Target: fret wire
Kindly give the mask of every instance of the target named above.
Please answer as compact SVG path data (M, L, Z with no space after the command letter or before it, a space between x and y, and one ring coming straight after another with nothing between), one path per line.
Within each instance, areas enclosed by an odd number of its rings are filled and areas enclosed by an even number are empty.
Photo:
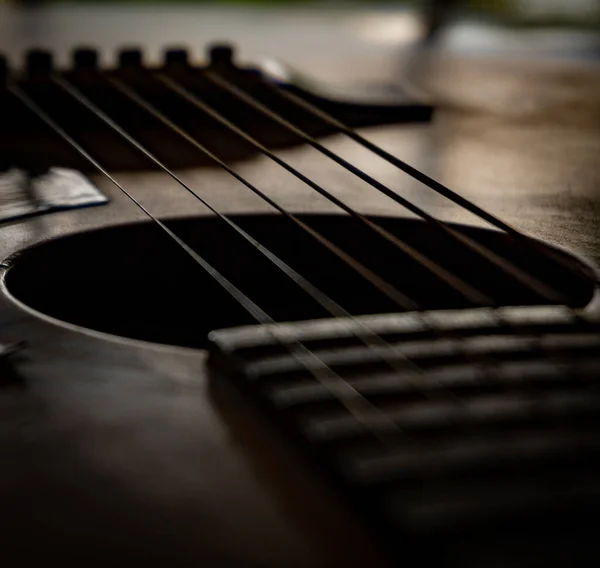
M198 108L237 134L287 171L302 181L321 195L347 213L358 219L372 230L376 232L461 295L472 304L480 306L494 306L494 301L486 295L447 270L388 231L348 205L285 161L239 127L230 121L212 107L176 81L161 73L157 73L157 78L169 88Z
M159 219L146 208L107 171L104 167L61 127L32 99L16 85L11 85L6 88L30 110L112 183L205 271L239 303L259 324L264 325L275 341L284 346L301 365L348 410L364 426L381 442L388 447L398 447L398 440L390 436L388 428L381 431L383 426L390 427L411 443L415 442L408 434L350 384L346 381L301 342L287 336L277 322L244 293L172 231ZM94 114L99 117L103 114L94 112L94 104L84 104ZM81 105L87 99L81 95ZM272 326L277 332L270 331ZM74 88L73 93L79 93Z
M534 276L521 269L506 259L495 253L466 235L450 227L445 223L430 215L377 180L327 148L304 131L261 103L252 96L209 68L202 74L215 84L273 120L296 135L300 137L308 144L324 155L340 165L348 171L394 201L425 220L492 263L548 301L565 304L568 300L561 293L544 283Z
M580 274L577 267L569 260L555 254L554 252L505 222L421 171L367 139L354 129L314 104L283 88L265 75L265 84L269 86L272 91L296 105L311 113L353 140L357 143L434 191L452 201L493 226L505 232L516 240L557 262L576 275ZM598 278L594 276L598 283Z
M396 347L385 340L371 328L355 317L277 257L262 245L256 243L257 248L272 262L298 284L334 317L347 318L365 333L357 334L349 325L347 329L369 347L382 347L398 357L411 368L411 372L423 376L423 370ZM106 79L116 88L179 135L235 178L311 235L321 241L329 242L320 233L308 226L294 215L278 204L249 182L209 150L186 131L173 122L165 115L124 82L116 77L110 77ZM400 374L404 374L407 369L405 365L399 366L393 358L388 357L385 351L377 353L391 368ZM423 390L422 386L409 375L408 379L425 397L432 398L428 390ZM449 398L458 400L454 393L439 383L442 392ZM337 254L351 256L340 248ZM333 247L337 248L334 244L328 243Z

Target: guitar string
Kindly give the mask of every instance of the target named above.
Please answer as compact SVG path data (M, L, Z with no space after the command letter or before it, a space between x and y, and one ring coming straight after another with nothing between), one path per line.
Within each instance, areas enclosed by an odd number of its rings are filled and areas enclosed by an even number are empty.
M138 104L201 152L209 157L226 171L264 199L283 214L294 219L294 216L282 207L275 203L256 188L248 184L248 182L213 154L186 131L174 123L167 117L138 93L128 86L121 80L115 77L110 77L106 79L120 91L133 101ZM431 381L440 390L436 391L440 394L445 393L447 398L452 398L455 402L462 403L462 402L453 391L446 386L441 384L441 380ZM397 355L404 359L407 359L401 352L377 335L375 333L374 338L380 346L387 347ZM463 353L469 359L473 359L465 349L463 347ZM332 314L343 317L351 315L346 312L345 314ZM478 358L474 363L481 364L481 358ZM397 367L397 365L391 364L394 369L401 372ZM485 361L489 368L490 361ZM457 338L460 344L462 338ZM433 398L427 393L427 398ZM373 333L371 329L367 331ZM414 381L410 381L414 386ZM419 369L420 374L423 371ZM364 342L364 337L361 338Z
M283 88L273 79L263 73L264 84L277 95L325 122L358 144L410 176L424 185L509 235L518 243L522 244L565 268L574 275L580 276L580 270L573 262L525 235L504 221L496 217L436 180L367 139L354 129L314 104ZM547 354L558 363L564 363L563 358L554 351L542 345L538 345L541 351ZM511 330L516 330L514 325L503 318L494 310L494 316L500 325ZM577 323L585 325L589 323L580 313L567 306ZM587 275L598 284L600 278L595 273ZM522 328L516 328L517 333L523 334ZM542 338L538 337L539 344Z
M390 419L384 416L385 420L385 423L392 426L396 429L398 429L399 428L397 424ZM342 380L344 379L339 378L344 382L344 383L346 382ZM306 365L307 364L303 365L306 366ZM401 429L400 430L401 432Z
M207 149L188 133L169 119L162 113L122 81L113 76L107 79L120 91L145 109L203 153L207 154ZM488 370L495 363L488 357L474 355L465 348L465 339L450 332L445 332L444 337L454 339L464 356L480 367L483 362ZM292 215L244 180L241 180L244 184L285 215ZM418 313L418 318L422 324L436 335L439 335L439 330L429 322L425 321L422 315ZM506 321L496 310L492 310L492 317L503 325L515 331L514 325L506 325ZM442 386L442 390L447 392L456 401L461 404L460 400L452 390L442 385L440 381L435 381L436 386ZM236 179L240 179L240 175L225 165L224 169L233 175ZM223 117L210 106L202 101L209 108L214 112L214 116ZM378 336L379 341L394 349L394 347ZM214 161L223 167L222 163L218 158ZM502 382L494 381L502 386ZM522 330L516 330L522 335ZM240 130L235 126L236 131Z
M201 256L197 253L152 213L114 178L109 172L32 99L19 87L13 84L6 88L15 96L31 111L113 184L173 241L182 249L261 325L271 334L275 341L284 346L298 362L305 369L327 390L369 431L385 446L398 447L397 437L390 437L389 427L414 445L414 440L401 428L350 384L340 376L301 342L288 335L275 320Z
M114 130L172 178L188 192L233 229L300 285L305 288L308 293L319 297L314 299L328 310L340 310L340 306L334 306L335 302L324 294L280 259L228 217L220 212L169 169L128 133L118 125L79 91L62 79L54 79L64 89ZM192 138L190 135L181 131L177 133L183 136L217 164L269 204L287 216L305 230L310 230L320 242L330 250L344 257L364 278L382 290L401 307L407 310L418 309L418 304L355 259L350 255L345 253L330 241L284 209L222 161L218 157ZM109 78L110 83L137 104L172 129L178 128L138 95L117 79Z
M155 157L151 156L150 153L139 145L139 143L135 144L136 141L129 140L141 150L151 159L158 165L164 169L164 165L157 162ZM68 92L70 90L72 95L77 94L72 86L69 86L64 80L55 78L55 80L61 81L63 84L63 88L67 87ZM435 393L443 395L443 391L447 391L446 396L450 395L452 398L460 403L460 400L455 396L453 392L447 389L443 388L441 392ZM430 394L424 391L420 385L416 385L420 392L429 398ZM127 140L128 134L121 129L116 125L113 124L113 127L117 127L122 136L125 136ZM91 108L88 100L86 105L91 110L97 114L98 108ZM176 178L175 179L189 191L193 194L195 193L189 188L182 184L182 182ZM476 364L480 365L482 363L478 358L473 361ZM382 338L378 338L378 342L381 344L383 342L388 343ZM371 344L376 336L376 335L371 333ZM468 359L474 359L467 351L466 355ZM493 364L493 361L486 361L486 366L490 367L490 363ZM164 170L174 178L174 174L166 169ZM390 366L394 369L397 369L396 365L393 362ZM363 342L366 338L365 344L369 345L367 338L362 337ZM82 102L81 98L81 93L78 93L80 96L76 98ZM459 339L459 343L462 348L463 341ZM384 358L385 361L387 359L388 364L390 363L389 358ZM409 381L414 385L414 381L411 381L409 377ZM430 324L425 326L431 329ZM109 117L103 117L103 120L107 121L104 119ZM464 352L466 350L462 349L460 350ZM424 318L420 318L422 322ZM381 355L381 351L377 353ZM435 333L438 330L434 330Z
M388 447L396 447L392 440L387 439L395 432L400 432L405 439L407 433L380 408L373 404L361 393L347 381L332 370L314 354L303 345L303 349L322 363L328 376L332 378L338 388L334 389L323 383L328 379L310 372L335 398L340 399L339 389L342 383L346 383L348 387L360 397L362 406L367 401L370 409L376 411L378 420L374 422L372 417L368 418L357 416L357 409L341 401L356 419L365 426L371 433ZM98 108L74 87L64 80L55 76L53 79L78 101L120 134L178 182L178 178L136 140ZM399 368L396 362L388 357L384 349L375 351L377 355L408 382L414 386L419 394L429 399L443 397L450 400L459 407L463 407L463 401L450 389L439 380L430 381L438 388L434 391L427 389L410 375L405 375L406 368ZM408 359L398 348L392 346L371 329L359 322L365 333L357 334L355 330L351 329L352 333L365 342L368 347L373 348L374 344L385 347L389 347L392 353L400 356L402 360L409 362L417 373L422 376L422 370ZM202 203L220 217L225 218L207 203L201 199ZM285 263L275 262L276 266L284 271ZM295 356L298 362L306 367L306 361ZM277 258L272 255L266 255L272 262ZM296 273L292 277L299 284L299 280L295 276L301 276ZM310 293L310 288L305 286L304 290ZM419 314L419 319L423 324L423 318ZM275 339L281 342L281 339L274 335ZM432 327L425 322L426 327ZM229 226L235 225L231 221ZM119 81L112 83L118 85ZM192 190L187 188L190 192L194 194Z
M201 258L159 220L147 210L132 196L105 170L82 148L83 152L79 152L97 169L102 173L152 220L170 237L178 244L183 247L185 251L204 268L209 274L213 274L211 271L212 267ZM256 312L259 317L270 317L266 314L248 298L242 294L240 299L249 301L248 307L252 309L256 308L261 311ZM43 110L41 114L37 113L49 126L53 126L53 121L45 120ZM71 138L67 135L63 139L70 143ZM217 278L221 276L216 270L213 277ZM30 109L34 110L37 105L32 106L28 105ZM224 283L231 284L227 280L223 278ZM77 150L78 145L75 141L75 146L72 146ZM57 131L57 133L61 133L60 127ZM234 287L234 292L238 289Z
M108 77L106 80L122 93L156 118L164 125L180 136L229 174L272 207L284 215L305 232L315 239L353 269L383 294L401 308L408 311L420 309L418 303L377 274L290 212L285 209L228 165L206 147L144 99L136 92L116 77ZM220 213L216 214L225 220L237 231L241 231L240 227ZM333 299L327 297L328 311L335 309L339 314L340 306L333 307ZM316 289L313 284L303 279L306 286L311 288L314 294ZM200 197L195 191L191 193L196 198L206 205L206 200ZM271 253L270 260L285 264ZM292 279L297 280L302 277L296 273ZM252 238L247 233L242 236L247 239ZM289 272L294 269L288 266L285 270ZM323 293L319 291L319 296L324 297ZM349 314L345 310L344 318ZM323 301L318 300L322 306ZM216 212L211 206L211 211Z
M315 184L305 176L290 166L241 129L226 119L209 105L179 83L159 73L158 78L164 83L200 109L207 113L254 145L259 150L313 188ZM464 340L459 336L453 337L457 342L461 351L467 359L478 365L484 364L488 368L492 367L494 362L488 357L475 357L464 348ZM495 309L490 309L489 314L498 324L511 331L523 335L524 331L514 325ZM440 331L426 321L425 326L436 334ZM576 320L581 320L581 316L570 309ZM323 194L328 192L317 186L316 190ZM552 358L556 358L556 353L548 353ZM456 335L446 331L445 336ZM487 304L488 308L494 308L494 306ZM563 299L563 305L568 304ZM344 203L342 206L346 211ZM486 306L482 301L481 305Z
M267 148L252 136L230 121L208 104L180 84L159 72L156 77L169 88L196 107L207 114L251 144L263 154L347 213L356 218L410 257L447 284L471 303L478 306L494 306L493 300L472 286L448 271L376 223L372 221L346 204L330 192L306 176Z
M577 266L567 258L560 256L550 249L525 235L510 225L460 195L446 186L365 138L354 129L336 118L326 111L293 93L280 87L269 75L263 74L264 83L274 93L315 116L345 135L358 144L412 177L416 180L497 228L503 231L519 243L523 244L567 269L576 276L580 276L580 272ZM576 322L587 325L587 320L577 311L565 304L569 308ZM495 317L500 324L506 327L515 328L495 311ZM595 282L600 284L600 277L594 273L587 276ZM550 356L555 358L555 353L549 352Z
M439 194L512 237L515 241L552 260L576 276L580 275L579 268L570 260L559 255L550 249L525 235L504 221L493 215L436 180L367 139L354 129L318 106L283 88L272 78L263 73L264 84L268 86L273 93L320 119L361 146ZM538 334L536 337L539 350L547 355L558 364L565 364L565 359L553 349L549 349ZM516 327L494 310L494 316L499 324L522 335L526 330ZM576 322L585 325L589 323L582 315L573 309L569 308ZM573 361L569 358L566 362L569 368L576 371L577 367L573 365ZM598 277L595 273L590 276L596 283L600 282Z
M369 326L358 319L295 271L258 242L255 246L265 249L267 258L288 276L297 283L316 301L322 305L332 316L349 319L355 326L360 327L363 333L359 334L351 326L347 326L347 330L357 337L369 347L384 347L383 353L377 352L380 357L394 370L401 374L406 371L406 367L399 367L395 359L390 359L387 355L385 350L391 352L411 367L413 372L422 376L425 372L394 345L389 343ZM107 81L138 105L156 118L164 125L177 134L220 167L274 208L295 223L328 248L335 247L339 254L351 256L338 249L323 236L269 197L230 167L185 130L176 124L134 90L116 77L108 77ZM420 393L429 398L431 393L422 389L422 385L409 378L409 382L418 389ZM447 397L456 399L455 394L438 382L436 384ZM414 307L403 305L405 310L420 310L421 308L411 300L409 300Z
M369 401L349 383L328 367L321 361L327 376L334 381L336 387L326 384L327 377L308 369L318 382L345 406L360 423L386 446L390 445L388 438L395 432L401 432L404 438L408 435L380 409ZM137 142L75 89L62 79L54 77L53 80L63 87L77 100L105 122L111 125L150 159L164 169L163 165ZM429 389L424 389L421 383L415 382L411 376L406 376L406 368L398 368L397 363L386 356L382 356L382 351L377 349L377 355L390 365L392 369L400 372L409 383L416 387L417 391L427 398L433 398L440 395L453 400L458 404L462 403L452 391L437 381L431 381L439 387L433 394ZM390 345L367 326L359 322L359 326L364 328L368 335L353 333L363 340L367 346L373 348L373 343L383 346L389 346L392 352L400 356L402 360L409 361L414 369L421 375L417 366L395 347ZM378 420L374 421L372 416L366 417L357 414L359 409L356 405L340 399L344 393L339 393L343 382L360 399L359 408L367 404L369 409L376 412ZM305 359L298 356L297 352L292 354L300 364L308 368ZM319 358L302 345L303 352L315 358L320 362ZM177 179L172 172L165 168L166 173ZM281 343L281 338L274 335L275 339ZM258 323L265 323L264 318ZM211 210L217 212L206 203ZM269 322L273 321L270 317Z
M463 355L469 360L480 367L483 363L486 369L486 375L489 375L489 370L494 367L494 362L490 357L474 355L465 348L465 342L461 337L451 333L446 333L445 336L452 336ZM206 102L200 100L196 97L198 105L202 110L209 111L209 114L227 126L233 126L232 130L239 134L248 141L257 142L254 140L250 140L248 135L243 131L226 119ZM517 327L495 310L491 310L491 316L499 324L511 332L516 332L522 336L524 331ZM438 331L426 321L425 326L436 334ZM557 355L553 352L549 352L551 359L557 359ZM170 79L165 76L162 82L169 83ZM268 150L261 146L260 151L267 150L265 153L272 155ZM502 387L503 382L496 380L494 382ZM543 351L548 352L547 348L543 348ZM451 394L458 400L454 393ZM423 322L422 316L419 321ZM188 94L193 96L193 92Z
M349 328L352 333L372 349L383 346L383 350L376 349L377 355L395 371L405 375L406 367L398 367L397 361L389 357L389 353L393 353L412 368L413 373L422 376L424 372L396 347L391 345L365 324L356 319L280 259L244 231L236 224L218 211L196 193L128 133L124 130L65 79L55 76L51 79L58 84L79 102L86 107L162 169L191 194L241 235L297 284L332 315L336 317L350 317L352 322L362 329L363 333L357 334L354 329ZM177 126L119 80L112 78L109 82L147 111L151 113L172 129ZM238 174L235 178L242 181L244 185L291 218L297 219ZM429 398L433 395L410 376L404 377L424 396ZM446 388L440 382L438 391L434 394L444 395L459 402L454 393ZM207 150L189 135L184 136L188 142L193 142L196 147L204 152ZM211 157L220 165L225 166L226 171L230 172L234 171L210 152ZM312 229L310 234L318 235L321 242L327 241ZM410 308L404 303L404 309ZM344 256L351 256L344 252ZM396 297L402 293L397 292ZM417 304L412 304L418 309Z
M556 254L551 250L521 232L502 220L493 215L436 180L367 139L354 129L336 118L321 108L291 92L283 88L267 75L264 74L265 84L275 93L292 103L319 118L360 145L434 191L450 200L491 225L505 232L519 242L528 247L533 247L537 252L547 256L575 274L579 275L579 269L568 259ZM593 276L598 282L598 277Z
M178 84L173 85L180 88L177 89L182 95L187 95L188 100L193 103L199 103L195 106L198 106L205 111L209 111L208 105L202 101L198 100L198 98L194 96L194 94L188 91L186 94L187 89ZM236 132L252 143L257 141L252 139L242 131L241 133L239 128L237 129L234 124L234 128L236 128ZM281 164L281 161L275 156L270 152L266 154L272 157L276 162ZM262 151L264 150L259 144L255 144L258 149ZM218 119L218 113L213 113L212 116ZM162 81L169 83L168 77ZM495 314L494 318L499 318L499 314ZM284 162L283 166L290 171L290 168L287 168ZM482 305L486 305L485 303L481 302ZM306 181L302 175L303 181ZM309 185L313 186L309 182Z
M54 80L56 81L60 81L63 87L67 86L67 90L71 92L71 94L75 95L73 87L70 87L63 79L59 79L55 77ZM376 340L379 344L383 343L387 344L384 339L379 337L371 332L371 341ZM164 169L164 166L157 161L156 162L156 158L150 156L150 154L143 148L144 153L154 161L158 165ZM458 401L457 397L450 391L446 392L446 396L450 398L450 397ZM420 393L426 396L431 396L423 390L421 386L417 384ZM120 131L121 135L128 136L125 132L116 125L113 124L113 128L117 126L118 130L116 131ZM397 349L391 346L394 353L398 354L399 353ZM392 363L391 365L393 369L397 369L395 363ZM184 185L182 186L189 190L192 194L195 193ZM81 94L76 98L82 102L81 98ZM94 107L93 111L97 113L99 109L95 108ZM90 107L89 100L86 104L86 106ZM134 144L141 149L141 147L138 142L138 144ZM166 172L168 173L173 177L173 172ZM365 340L365 338L359 336L361 340ZM104 120L108 117L103 117L103 121ZM386 362L390 363L389 358ZM414 385L414 381L410 381L413 383ZM442 389L443 391L448 389ZM404 357L401 358L405 359Z
M162 113L122 81L115 77L111 77L107 80L129 98L138 104L157 118L164 124L184 138L187 142L191 144L205 154L207 150L195 139L191 135L175 124ZM433 382L439 389L438 394L446 394L447 398L451 397L456 402L460 405L462 402L452 391L438 381ZM390 347L394 352L402 357L401 353L384 340L375 334L378 343ZM474 356L464 349L462 338L458 337L457 342L462 348L461 350L467 358L472 360ZM420 321L424 324L426 328L431 330L437 334L438 330L432 328L431 324L423 321L424 317L419 317ZM287 211L276 204L273 204L277 209L287 215L290 215ZM225 170L234 175L238 179L239 174L232 172L231 168L226 167ZM417 385L421 393L430 398L429 393L424 393L421 385ZM255 188L248 185L244 180L244 185L257 193ZM474 363L481 365L481 358L476 358ZM489 359L485 361L487 368L491 365ZM218 158L214 161L221 165L223 164ZM262 192L258 191L258 195L265 196ZM398 370L396 366L392 364L392 367ZM273 203L272 200L268 200L269 203ZM359 339L366 340L363 337Z
M407 369L402 369L405 370ZM370 331L372 331L371 329ZM247 184L246 183L246 185L247 185ZM209 207L210 209L210 206ZM214 211L214 210L213 209L213 211ZM338 313L338 315L339 315L339 314ZM384 341L384 340L383 339L383 341ZM342 378L342 380L343 380L343 379ZM453 393L452 392L452 394L453 394Z
M221 75L216 70L208 68L200 74L224 90L276 122L302 139L308 144L388 197L437 227L467 246L484 258L492 262L545 299L562 304L568 308L576 322L587 326L587 321L576 311L568 306L568 299L563 295L531 274L524 271L515 265L459 231L454 230L445 223L428 214L412 203L328 149L303 130L293 124ZM460 205L464 202L470 204L466 209L471 212L476 211L483 213L483 218L489 222L493 221L495 218L450 190L422 173L416 179L428 186ZM515 332L515 326L493 308L490 314L499 324ZM553 360L557 358L556 353L544 349ZM516 231L506 224L509 234ZM405 164L396 159L395 166ZM410 172L417 171L406 164ZM496 226L503 223L497 219ZM523 240L532 241L523 235ZM569 262L570 270L575 270ZM270 84L266 80L264 84ZM517 329L520 334L524 333Z
M267 107L250 94L235 85L213 70L207 69L200 73L218 86L256 110L273 120L303 140L312 147L386 196L472 250L529 288L547 301L566 304L567 300L561 293L544 283L533 275L523 270L462 232L456 230L426 212L388 187L327 148L303 130L285 119L278 113Z
M390 344L365 323L355 317L247 233L233 221L221 213L195 192L192 192L193 196L240 234L287 276L295 282L314 300L327 310L329 314L335 317L348 319L363 331L359 335L353 327L347 325L347 329L371 348L384 347L383 351L377 350L377 354L394 370L401 374L406 373L406 366L399 366L396 360L388 357L391 352L412 368L412 372L422 376L423 370L394 346ZM207 148L201 144L187 132L178 126L140 95L116 77L108 77L107 81L136 104L158 119L161 123L182 137L227 172L273 207L317 239L331 250L337 251L350 259L363 272L373 273L361 265L345 252L340 250L322 235L308 226L294 215L274 201L230 167ZM394 298L402 298L402 307L407 310L419 309L417 304L398 291L394 289ZM409 378L409 382L425 396L431 395L428 391L423 391L419 383ZM447 397L454 398L453 392L445 393Z
M207 202L199 196L145 148L98 108L74 87L65 80L54 75L50 78L94 114L117 132L176 181L184 188L198 199L208 208L226 222L290 277L318 302L328 304L329 311L334 310L332 315L336 315L333 301L326 302L327 298L322 292L317 298L315 294L316 288L289 267L234 223L216 210ZM355 333L369 347L373 349L376 342L379 346L388 346L392 352L398 355L412 367L413 372L422 375L418 367L396 348L392 346L361 322L355 320L367 333L366 337ZM376 350L377 354L383 361L388 363L392 369L404 374L407 368L403 367L399 368L396 361L388 357L384 350ZM420 391L425 397L430 397L431 393L422 389L421 385L410 377L404 377ZM387 418L383 412L375 406L371 405L384 418L383 423L396 429L393 422ZM455 398L453 392L449 391L444 394L449 398ZM347 382L336 374L336 381ZM357 395L364 399L363 395L357 391ZM444 389L437 392L442 395ZM360 420L363 424L365 419Z
M179 135L201 152L209 157L226 171L242 182L248 188L288 217L295 218L292 214L274 202L233 170L201 144L187 132L173 122L132 88L119 79L113 76L108 78L107 81L134 102L160 121L164 125ZM407 359L401 351L390 344L363 324L361 328L368 333L370 337L359 336L354 329L350 331L369 346L375 341L380 347L389 348L391 352L405 360ZM452 399L461 406L462 402L451 389L444 385L439 380L431 381L438 388L434 394ZM428 390L423 390L423 386L409 379L409 383L417 387L418 391L427 398L435 398ZM395 370L401 373L406 369L399 369L394 360L384 357L382 358ZM342 314L338 312L331 315L342 317L351 317L355 323L359 323L347 312ZM435 333L439 330L434 329L419 316L420 322ZM463 347L463 353L469 359L474 359ZM481 363L480 358L473 361L477 364ZM417 367L417 372L422 375L422 370ZM458 344L462 343L461 338L453 338L458 340ZM491 361L485 361L488 366Z

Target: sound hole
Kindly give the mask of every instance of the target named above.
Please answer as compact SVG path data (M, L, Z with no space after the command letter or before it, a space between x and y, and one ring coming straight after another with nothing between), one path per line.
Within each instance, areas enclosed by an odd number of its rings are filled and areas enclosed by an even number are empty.
M58 319L111 334L162 343L202 348L209 330L256 322L201 268L154 224L143 222L61 238L32 247L20 255L6 275L7 288L18 299L38 311ZM329 313L311 298L220 219L210 217L167 221L168 226L272 317L282 321L329 317ZM352 314L395 312L403 309L286 218L275 215L245 215L232 217L236 223ZM472 307L460 294L352 217L331 215L305 215L300 218L427 310ZM486 260L420 221L390 218L372 218L388 230L493 299L497 305L529 305L548 302ZM586 267L574 258L575 274L525 248L500 232L460 227L465 233L567 295L572 306L585 306L595 292Z

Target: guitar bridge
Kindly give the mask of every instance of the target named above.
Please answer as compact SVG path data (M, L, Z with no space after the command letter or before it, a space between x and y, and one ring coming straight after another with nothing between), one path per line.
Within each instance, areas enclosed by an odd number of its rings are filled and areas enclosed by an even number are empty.
M29 113L4 87L16 84L34 98L40 97L68 132L81 127L81 117L74 116L72 103L51 80L52 75L59 74L87 93L93 94L95 100L109 108L119 122L131 115L132 103L109 82L116 78L122 80L153 103L180 110L187 128L218 156L234 161L246 159L257 151L205 112L192 111L158 77L164 76L179 83L233 123L255 135L269 148L281 148L303 144L302 139L255 112L249 112L248 107L208 78L210 72L215 71L271 109L302 125L311 136L319 137L338 132L339 128L325 122L282 96L297 97L306 104L315 105L345 125L353 127L399 123L430 121L433 109L430 103L416 100L403 90L396 90L389 96L345 98L325 87L298 77L275 77L265 68L240 66L235 63L233 48L217 44L208 50L208 62L202 66L194 64L184 49L169 49L165 51L163 65L148 66L140 49L124 49L119 52L116 69L99 68L99 53L95 49L82 48L74 50L72 65L65 69L56 69L52 52L40 50L29 50L23 70L0 53L0 105L5 112L4 130L0 136L0 153L8 164L0 164L0 170L12 167L46 169L58 164L78 170L87 165L53 142L53 137L32 123ZM213 165L212 161L190 150L184 141L172 136L166 146L170 165L181 168ZM106 143L103 148L104 162L111 169L138 170L149 166L122 149L113 149L114 144ZM106 136L106 127L87 118L84 128L86 133L98 141ZM35 140L37 151L32 153L30 140Z
M563 307L535 307L406 313L242 327L215 331L210 334L212 369L219 379L229 380L263 413L349 501L397 559L408 557L459 558L464 545L472 555L479 545L485 558L514 566L532 550L541 557L540 566L554 566L555 545L582 552L589 545L585 514L600 504L599 464L600 452L600 395L596 382L600 369L600 326Z

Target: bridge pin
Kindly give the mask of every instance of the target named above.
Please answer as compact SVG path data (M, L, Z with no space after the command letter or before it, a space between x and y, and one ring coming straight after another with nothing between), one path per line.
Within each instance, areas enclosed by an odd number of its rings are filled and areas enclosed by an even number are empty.
M143 66L143 57L142 50L137 48L124 48L119 51L118 58L119 62L119 66L123 68L132 67L139 67Z
M233 45L225 44L215 44L210 46L208 50L210 66L233 66L234 50Z
M182 65L187 65L189 62L189 56L188 51L184 48L170 48L165 51L164 56L164 61L166 66L177 64Z
M54 66L52 53L48 51L39 49L29 50L26 56L26 63L27 71L30 76L37 75L45 75L50 73Z
M73 51L73 65L75 69L79 69L92 70L97 69L98 65L98 53L96 49L83 47L77 49Z

